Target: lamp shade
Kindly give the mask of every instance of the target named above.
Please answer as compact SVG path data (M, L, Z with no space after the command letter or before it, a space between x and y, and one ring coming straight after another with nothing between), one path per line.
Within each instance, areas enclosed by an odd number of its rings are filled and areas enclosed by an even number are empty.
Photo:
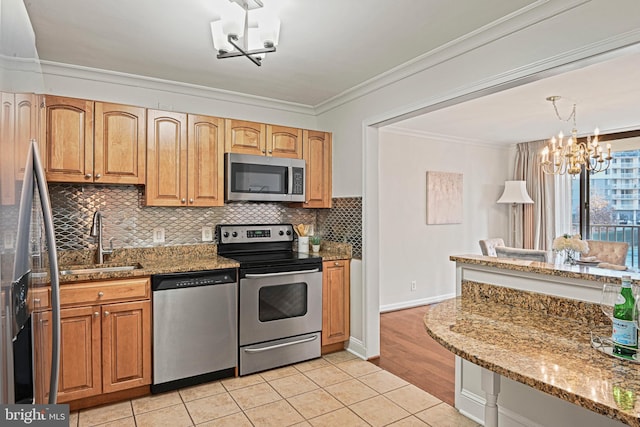
M528 194L526 188L526 181L505 181L505 186L503 194L501 196L497 201L497 203L522 204L527 204L534 203Z

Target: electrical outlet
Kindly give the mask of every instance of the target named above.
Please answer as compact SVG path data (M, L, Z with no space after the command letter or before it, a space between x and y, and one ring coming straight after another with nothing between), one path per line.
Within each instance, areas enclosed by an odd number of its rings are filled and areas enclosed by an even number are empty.
M202 241L204 242L208 242L213 240L213 234L212 227L210 226L203 226L201 230L202 236Z
M165 241L165 229L161 227L158 227L153 229L153 243L164 243Z
M411 282L411 291L416 291L417 287L417 284L415 280L414 280L412 281Z

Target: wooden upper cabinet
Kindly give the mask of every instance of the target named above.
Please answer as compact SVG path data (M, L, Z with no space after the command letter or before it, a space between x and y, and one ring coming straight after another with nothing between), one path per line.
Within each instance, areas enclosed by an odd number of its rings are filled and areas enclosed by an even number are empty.
M302 142L303 138L303 131L302 129L271 125L266 125L267 139L267 156L303 159L303 146Z
M332 142L331 133L325 132L305 130L303 133L303 155L306 162L306 179L306 202L301 206L307 208L330 208L332 204Z
M190 115L152 110L147 110L147 169L146 204L150 206L222 206L224 202L224 119L197 115Z
M44 143L43 160L48 181L67 182L93 182L93 101L55 96L46 96L41 122L45 124L42 128L44 134L41 138Z
M14 159L15 147L14 138L15 140L15 98L13 93L1 93L0 128L0 151L3 155L0 155L0 204L5 205L15 205L17 202L16 198L15 167Z
M152 206L186 206L187 190L187 114L148 109L147 114L147 157L146 180L146 204Z
M96 102L95 107L94 169L94 182L99 183L126 184L145 184L146 135L145 108L124 105Z
M266 155L266 125L264 124L247 121L229 119L225 119L225 126L226 131L225 142L225 152L245 154L262 155Z
M40 96L33 94L15 94L15 165L16 177L19 181L23 179L27 155L31 140L39 138L38 132L39 127L38 118Z
M188 206L224 206L224 119L206 116L194 115L188 115Z
M46 96L43 105L42 121L44 130L43 142L44 150L43 156L48 180L60 182L71 182L117 184L145 184L145 162L146 134L145 109L126 105L97 102L71 98L52 96Z

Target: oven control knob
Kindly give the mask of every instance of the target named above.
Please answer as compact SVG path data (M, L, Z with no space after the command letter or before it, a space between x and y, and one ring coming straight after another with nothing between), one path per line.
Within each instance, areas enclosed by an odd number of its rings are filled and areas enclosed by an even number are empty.
M284 235L284 231L282 230L280 230L279 233L280 236L283 236Z
M287 230L286 233L288 236L291 235L291 230Z
M229 238L229 232L224 231L226 232L223 233L223 237L227 238L228 236Z
M234 231L233 233L232 231L232 237L234 237L234 238L238 236L238 233Z

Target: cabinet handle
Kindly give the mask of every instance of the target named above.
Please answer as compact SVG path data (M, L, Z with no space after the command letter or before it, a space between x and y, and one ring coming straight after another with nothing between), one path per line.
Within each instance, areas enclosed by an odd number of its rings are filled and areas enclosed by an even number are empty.
M267 151L271 154L272 152L273 154L273 150L272 150Z
M101 174L96 174L95 177L96 179L100 179L101 178Z
M336 266L340 266L340 262L336 262L338 261L334 262L335 267Z
M266 150L263 149L262 152L263 154L266 153Z
M105 317L109 316L110 312L109 311L105 311L104 314Z
M99 311L98 313L97 311L93 313L93 316L97 318L99 315Z
M92 175L93 174L88 173L86 174L85 175L85 179L91 179Z
M34 298L34 304L35 304L39 305L41 301L41 299L39 298Z
M104 296L104 294L101 290L100 292L99 290L98 295L99 298Z
M186 203L186 199L184 198L183 198L181 199L181 203L184 203L182 204Z
M194 203L194 199L192 198L190 198L189 201L189 203L193 204Z

